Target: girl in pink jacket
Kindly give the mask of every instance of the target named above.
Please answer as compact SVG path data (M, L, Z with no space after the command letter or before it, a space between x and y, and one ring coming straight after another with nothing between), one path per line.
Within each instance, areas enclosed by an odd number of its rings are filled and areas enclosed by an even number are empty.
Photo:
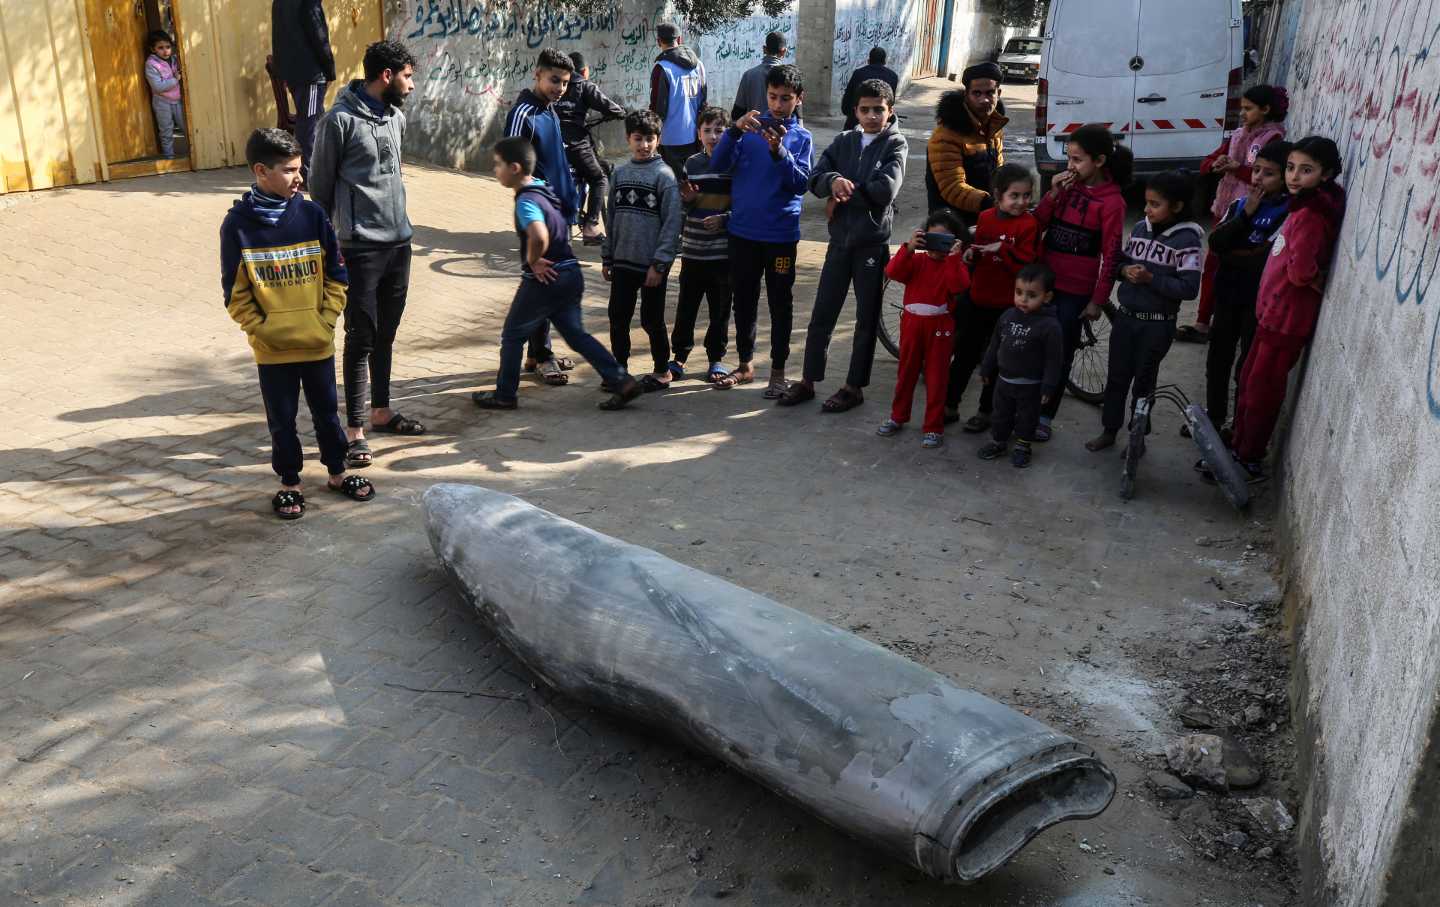
M146 79L152 93L152 108L155 114L161 155L167 158L175 158L173 136L177 133L185 133L185 120L182 99L180 70L174 60L174 44L167 32L157 30L150 33L147 38L147 48L149 52L144 69Z
M1237 130L1200 164L1200 173L1222 173L1211 212L1217 225L1235 201L1248 195L1253 166L1261 148L1273 141L1283 140L1286 130L1283 122L1288 112L1288 94L1283 87L1256 84L1243 94L1240 104L1241 128ZM1184 325L1177 330L1176 339L1185 342L1206 343L1214 304L1213 291L1214 276L1219 264L1218 256L1206 254L1197 317L1194 325Z
M1068 170L1058 175L1034 212L1043 234L1041 258L1056 274L1053 302L1062 328L1064 357L1062 375L1068 376L1081 338L1081 319L1095 320L1109 300L1115 282L1117 262L1123 241L1126 205L1122 193L1132 176L1133 157L1129 149L1116 144L1107 126L1089 124L1069 134L1067 148ZM1043 407L1035 441L1047 441L1063 393L1055 393Z

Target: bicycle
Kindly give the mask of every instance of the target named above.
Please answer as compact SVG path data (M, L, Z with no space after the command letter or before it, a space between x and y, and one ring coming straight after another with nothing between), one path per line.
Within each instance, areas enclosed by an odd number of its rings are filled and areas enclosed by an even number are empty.
M1112 312L1108 307L1102 310L1105 318L1092 321L1081 320L1081 341L1066 380L1066 388L1072 396L1087 403L1098 404L1103 401L1104 389L1108 373L1108 349ZM882 346L894 357L899 358L900 320L903 309L903 285L893 284L887 277L882 290L882 302L878 335Z
M1150 431L1150 417L1156 400L1173 403L1180 411L1190 429L1190 435L1199 450L1201 459L1230 503L1238 510L1242 510L1249 504L1250 494L1247 476L1222 439L1202 406L1191 402L1182 389L1174 384L1160 386L1148 397L1135 402L1130 423L1128 444L1122 454L1123 467L1121 476L1120 497L1126 500L1133 499L1139 463L1145 454L1147 437Z

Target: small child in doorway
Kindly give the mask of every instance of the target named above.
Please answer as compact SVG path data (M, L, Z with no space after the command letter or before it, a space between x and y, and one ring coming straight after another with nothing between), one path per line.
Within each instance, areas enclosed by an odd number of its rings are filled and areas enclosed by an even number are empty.
M1119 259L1120 288L1111 329L1107 376L1102 413L1102 432L1084 445L1094 453L1111 447L1126 420L1128 397L1136 401L1149 397L1156 387L1160 365L1175 339L1177 314L1183 301L1195 298L1200 288L1203 229L1188 219L1194 193L1193 181L1182 172L1172 171L1152 177L1145 186L1145 217L1135 225Z
M631 347L630 332L638 294L640 298L640 319L651 345L654 372L639 379L644 392L658 391L671 384L670 346L665 319L666 279L679 247L682 215L677 179L659 153L661 121L653 111L641 110L627 114L624 125L632 158L615 169L606 214L606 230L602 248L602 274L611 285L609 312L612 352L622 368L626 368Z
M956 345L947 388L945 422L959 420L958 408L969 381L982 360L1000 317L1013 306L1014 280L1020 269L1039 258L1039 224L1029 208L1035 185L1029 169L1017 164L1004 164L995 171L992 188L995 205L980 212L972 244L965 252L972 276L971 290L960 302L956 314ZM993 408L994 385L985 384L980 395L977 412L962 425L964 432L979 433L988 429Z
M915 388L923 369L926 382L926 403L921 446L932 449L942 446L945 392L954 340L954 312L956 297L970 286L969 275L963 260L961 237L966 229L956 214L946 207L930 213L922 229L917 229L886 266L885 273L891 280L905 285L900 331L900 363L890 417L879 426L876 433L885 437L894 436L910 419Z
M1055 274L1046 264L1033 263L1026 266L1016 275L1013 293L1013 306L1001 316L981 366L982 381L995 386L994 407L990 423L991 439L977 451L980 459L991 460L1003 455L1013 432L1015 444L1011 450L1011 465L1017 468L1029 467L1032 457L1032 444L1039 426L1041 407L1061 391L1060 385L1064 371L1064 341L1062 329L1053 306Z
M681 268L675 318L671 341L673 359L669 367L673 379L684 378L684 368L695 341L695 324L702 298L708 301L708 325L703 341L709 364L706 380L713 384L728 373L722 362L727 352L731 307L731 285L727 227L731 204L732 176L712 166L711 155L728 125L728 116L720 107L705 107L698 114L698 131L702 148L685 161L680 179L680 195L685 214L681 240Z
M161 155L166 158L175 158L174 135L186 133L186 127L182 98L180 69L174 59L174 43L168 33L157 30L149 33L147 40L148 55L144 67L145 76L151 92L151 104L154 111Z
M256 130L247 141L246 155L255 183L232 207L221 227L222 288L228 314L244 330L257 363L259 383L272 443L271 463L283 486L271 501L273 511L283 520L300 519L307 505L301 489L302 450L295 423L302 389L311 414L321 458L329 472L328 488L358 502L372 501L376 490L369 480L345 473L347 439L339 421L334 359L334 326L346 304L348 276L336 235L321 206L300 195L302 151L290 133L274 128Z

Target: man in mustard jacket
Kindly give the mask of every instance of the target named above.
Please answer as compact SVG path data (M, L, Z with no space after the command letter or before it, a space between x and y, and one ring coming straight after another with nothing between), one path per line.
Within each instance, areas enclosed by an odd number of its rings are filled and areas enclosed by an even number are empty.
M928 204L931 210L947 206L959 213L968 224L973 226L980 211L991 206L990 183L996 169L1004 163L1003 130L1009 119L999 112L1001 72L996 63L980 63L967 68L962 75L963 90L950 91L941 97L936 109L937 125L927 144L926 184Z

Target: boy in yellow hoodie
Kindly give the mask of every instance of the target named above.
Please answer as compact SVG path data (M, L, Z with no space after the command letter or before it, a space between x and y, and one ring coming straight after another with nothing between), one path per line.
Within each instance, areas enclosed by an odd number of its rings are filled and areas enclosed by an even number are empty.
M279 129L258 129L248 138L246 156L256 182L229 211L221 227L221 271L226 310L246 333L257 363L260 387L272 442L272 466L283 486L272 500L272 509L283 520L299 519L306 509L300 482L302 449L295 425L302 387L311 413L322 461L330 472L327 487L356 501L371 501L376 492L369 480L345 474L346 437L338 419L334 359L334 326L346 303L347 274L334 231L320 207L300 195L302 150L291 134Z

